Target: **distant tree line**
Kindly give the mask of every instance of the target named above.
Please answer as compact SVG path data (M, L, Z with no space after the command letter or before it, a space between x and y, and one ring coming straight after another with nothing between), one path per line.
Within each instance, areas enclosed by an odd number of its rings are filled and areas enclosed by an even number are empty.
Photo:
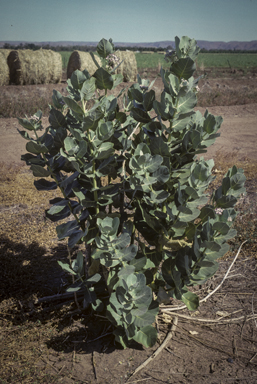
M76 50L88 52L97 50L95 46L75 45L70 46L72 45L65 46L59 45L53 46L49 44L39 45L32 43L21 43L18 45L11 44L7 43L5 43L3 47L5 49L9 49L13 50L24 49L22 50L29 49L35 51L41 49L48 49L59 52L62 51L72 51Z
M32 43L21 43L17 45L7 43L6 42L2 48L15 50L20 49L24 49L37 50L41 48L46 49L50 49L57 52L64 51L73 51L75 50L88 52L96 50L96 47L91 45L73 45L63 46L61 45L53 46L49 44L43 45L39 45ZM127 50L144 52L145 51L153 52L157 52L175 49L170 45L166 48L160 47L150 47L128 46L116 46L116 49L123 51ZM235 49L231 50L227 49L212 49L208 50L202 47L201 53L257 53L257 50L239 50Z

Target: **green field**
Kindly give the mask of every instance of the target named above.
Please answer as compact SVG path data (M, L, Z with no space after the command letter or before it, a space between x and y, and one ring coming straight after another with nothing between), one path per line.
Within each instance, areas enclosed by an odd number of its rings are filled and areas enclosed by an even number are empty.
M200 53L197 59L198 66L211 67L229 67L246 69L249 68L257 67L257 53L204 53Z
M197 59L197 63L199 67L201 66L206 68L211 67L217 68L218 67L229 67L246 69L248 68L257 67L257 54L251 53L200 53ZM137 64L139 69L146 68L156 68L159 64L165 68L169 65L167 63L164 59L164 55L158 53L148 54L136 53Z
M213 67L211 68L224 67L240 68L245 69L250 68L257 67L257 53L200 53L197 59L197 64L199 67L206 68ZM164 60L164 54L156 53L136 53L136 57L138 69L149 68L155 68L159 65L166 68L170 65ZM69 58L72 52L68 51L63 51L59 53L62 55L63 65L63 69L67 68Z
M67 68L69 59L72 52L70 51L60 51L62 52L58 52L61 54L62 58L63 69L66 69Z

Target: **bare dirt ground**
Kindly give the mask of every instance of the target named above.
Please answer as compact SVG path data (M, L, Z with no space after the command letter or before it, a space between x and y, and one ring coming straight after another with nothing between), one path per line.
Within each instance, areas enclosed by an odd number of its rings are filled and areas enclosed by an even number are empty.
M159 332L159 342L155 347L148 349L136 346L122 351L114 345L108 324L103 317L94 317L90 311L79 312L73 303L47 302L38 303L38 299L64 292L69 278L60 269L56 260L67 260L66 245L56 242L55 227L44 220L44 209L48 207L49 194L35 191L32 175L19 159L25 151L25 142L16 131L19 126L16 118L0 118L0 261L1 265L0 288L0 383L61 383L68 384L97 383L101 384L142 383L166 383L219 384L228 383L253 384L257 382L257 295L256 263L257 237L256 177L257 161L257 101L247 97L257 89L257 78L227 78L210 78L201 84L206 101L209 96L214 100L208 106L209 112L223 117L224 121L215 145L208 150L205 158L214 158L216 166L215 172L218 178L234 163L247 171L247 196L242 197L238 205L237 237L230 242L231 250L221 261L219 270L215 276L203 286L195 287L202 300L221 283L242 242L247 240L229 274L219 289L199 306L198 311L191 313L185 309L174 310L180 303L174 302L169 313L160 312L156 325ZM45 92L65 88L65 84L22 87L28 94L43 87ZM152 355L170 333L172 338L157 356ZM229 98L236 94L242 96L243 104L230 105ZM151 355L151 362L132 377L133 372ZM14 99L22 88L12 86ZM214 104L219 97L228 104L221 106ZM176 328L172 329L176 316L178 321ZM154 85L157 92L160 85L158 81ZM206 107L197 107L203 114ZM215 98L217 87L221 95ZM4 92L11 92L11 88L5 87ZM47 116L43 123L47 127ZM247 85L248 91L242 90Z
M226 154L237 153L238 158L242 159L248 157L257 160L257 104L244 104L246 105L226 106L214 106L205 108L201 107L196 108L203 114L207 108L211 114L222 116L224 120L221 127L220 132L221 136L216 140L215 145L208 149L208 157L213 157L217 151L221 151ZM17 163L23 164L20 159L21 155L26 152L25 147L26 142L22 139L17 130L18 129L24 130L19 124L17 118L1 118L0 123L1 138L0 147L0 162ZM48 118L44 116L43 121L44 127L48 127Z

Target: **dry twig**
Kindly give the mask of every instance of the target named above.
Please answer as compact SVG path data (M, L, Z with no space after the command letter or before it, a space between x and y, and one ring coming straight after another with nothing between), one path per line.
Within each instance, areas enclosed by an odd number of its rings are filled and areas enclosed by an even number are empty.
M253 293L252 298L252 308L253 318L255 323L256 329L257 327L257 323L255 319L254 309L253 302L254 294L256 293Z
M176 316L193 321L200 322L212 323L219 324L233 323L238 322L243 320L248 321L252 319L253 319L253 317L252 315L237 317L239 318L225 319L227 320L215 319L209 319L197 318L180 314L176 314L175 316ZM165 313L170 316L174 316L168 311L166 312L162 311ZM257 318L257 315L254 315L254 318Z
M133 376L148 365L153 359L157 357L160 353L166 346L173 336L174 333L177 326L178 321L178 317L175 316L172 327L170 331L167 335L165 339L158 349L146 360L133 372L127 381L128 382L132 376Z
M92 352L92 363L94 375L96 380L97 380L96 368L94 358L94 352Z

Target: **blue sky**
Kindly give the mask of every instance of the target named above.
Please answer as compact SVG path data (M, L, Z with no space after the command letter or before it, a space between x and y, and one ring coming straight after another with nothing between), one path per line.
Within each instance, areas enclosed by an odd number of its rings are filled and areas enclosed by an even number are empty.
M186 35L197 40L222 41L246 41L257 40L257 0L0 0L0 41L28 41L32 42L47 41L98 41L103 37L107 39L112 38L114 42L150 42L166 40L174 40L174 37Z

